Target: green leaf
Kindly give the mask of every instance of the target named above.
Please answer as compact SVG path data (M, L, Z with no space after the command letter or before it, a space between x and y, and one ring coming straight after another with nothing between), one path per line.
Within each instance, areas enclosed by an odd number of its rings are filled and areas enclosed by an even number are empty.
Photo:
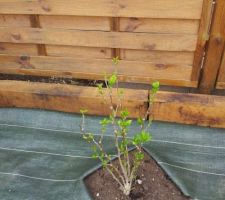
M104 88L103 87L103 83L99 83L95 85L100 89Z
M93 140L94 139L94 135L91 133L87 133L89 134L84 134L82 135L83 139L87 141L89 143L91 143Z
M98 83L100 84L96 84L99 92L101 94L103 94L103 83Z
M151 140L151 136L150 133L143 131L142 132L134 136L133 140L133 144L136 145L141 145Z
M118 57L114 57L112 60L112 61L114 65L118 65L119 63L119 57L117 56Z
M104 119L100 121L100 124L103 126L105 126L111 123L111 121L112 120L105 118Z
M93 153L91 157L94 159L97 159L99 157L97 153Z
M152 90L154 93L158 92L158 91L160 87L160 82L156 81L157 82L153 82L152 85Z
M135 155L135 160L140 162L141 161L144 159L144 153L140 152L136 152Z
M86 109L80 109L80 113L83 114L85 114L89 111Z
M132 120L118 120L118 125L122 128L126 128L132 124Z
M144 124L144 120L140 117L137 119L137 123L140 125L143 125Z
M88 136L84 135L83 134L83 139L86 140L88 139Z
M126 119L129 115L130 114L128 110L123 110L120 112L121 118Z
M108 84L111 88L112 87L116 84L117 80L117 75L114 73L108 80Z
M124 152L125 151L127 146L128 146L129 142L127 139L125 139L121 141L119 145L121 152Z

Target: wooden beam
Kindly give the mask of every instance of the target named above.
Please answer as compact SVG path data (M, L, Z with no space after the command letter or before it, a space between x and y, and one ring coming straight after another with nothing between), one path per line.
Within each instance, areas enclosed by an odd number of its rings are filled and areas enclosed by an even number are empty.
M192 76L192 80L195 81L199 80L200 73L204 55L206 44L209 38L209 36L211 21L213 9L213 0L204 0L203 4L202 15L200 23L197 46L195 53L194 61L193 66Z
M138 0L138 2L135 0L84 0L75 0L77 1L69 0L28 0L0 0L0 13L5 14L29 14L52 15L66 15L89 16L97 16L120 17L133 17L156 18L170 18L193 19L200 19L201 15L202 5L203 0L190 0L186 1L176 0Z
M225 40L225 1L223 0L218 0L216 1L214 18L212 24L212 28L208 46L206 53L205 62L203 68L202 78L201 80L199 89L201 93L205 93L207 94L211 93L214 89L215 87L218 74L222 58L224 48Z
M216 88L219 89L225 89L225 48L224 50L223 57L220 69L218 78L217 83L217 84Z
M191 124L203 126L216 127L221 128L225 128L225 114L224 110L225 106L225 97L221 96L212 96L208 95L190 94L179 93L167 92L160 92L157 96L157 101L154 108L154 119L160 121L173 122L187 124Z
M150 62L132 61L126 61L122 60L118 66L113 65L111 59L91 59L81 58L77 59L64 57L43 57L33 56L29 57L23 56L10 56L0 55L0 73L13 74L22 74L38 76L44 76L69 77L84 79L99 80L103 80L106 74L111 74L117 70L119 77L121 82L147 83L148 84L155 80L159 80L161 84L172 85L180 85L190 87L197 87L197 82L191 82L190 79L192 67L187 65L181 66L183 65L161 64L155 64Z
M98 92L97 88L89 87L75 86L59 84L35 83L19 81L0 81L0 107L7 107L30 108L53 110L74 113L79 113L81 109L88 109L88 114L97 115L106 115L110 114L110 99L106 99L105 104L102 97ZM146 112L147 106L148 91L125 89L124 94L123 107L125 107L129 110L131 118L135 118L141 116ZM117 100L116 95L114 95L114 102L118 101Z
M134 49L156 50L179 51L194 51L196 47L197 39L197 35L183 34L162 34L140 33L116 32L96 31L72 30L66 29L28 28L4 27L0 27L0 42L25 43L43 44L62 45L76 46L97 47L119 48Z
M0 81L0 107L8 107L31 108L51 110L75 113L79 113L80 108L85 108L89 110L89 114L98 115L109 115L109 101L108 99L104 105L102 98L98 93L97 89L92 87L76 86L61 84L35 83L19 81ZM221 96L214 96L194 94L188 94L168 92L160 92L157 95L157 99L153 109L154 119L160 121L199 125L212 127L225 128L225 114L224 110L225 104L225 97ZM143 114L147 110L148 91L141 90L124 89L124 99L123 103L124 107L127 107L130 112L132 117L136 118Z

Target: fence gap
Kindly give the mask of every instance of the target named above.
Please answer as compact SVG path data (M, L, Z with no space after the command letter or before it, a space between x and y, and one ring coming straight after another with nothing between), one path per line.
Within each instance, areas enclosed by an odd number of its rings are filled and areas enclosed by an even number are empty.
M119 32L120 30L120 18L116 17L112 17L111 22L111 31L115 32ZM112 57L119 57L120 59L120 49L116 48L115 48L113 49L112 50Z
M30 15L30 23L32 28L41 28L41 24L40 22L39 15ZM38 55L43 56L47 56L47 53L46 48L44 44L37 44Z

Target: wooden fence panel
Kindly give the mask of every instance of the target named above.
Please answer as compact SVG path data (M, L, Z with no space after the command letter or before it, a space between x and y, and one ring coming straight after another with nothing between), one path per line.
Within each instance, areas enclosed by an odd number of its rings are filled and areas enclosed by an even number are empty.
M210 23L209 17L212 9L212 0L142 0L138 1L134 0L79 0L75 1L69 0L47 0L43 1L33 0L29 1L23 0L0 0L0 15L7 17L11 24L0 28L0 49L1 73L21 74L53 76L54 75L66 77L95 79L103 79L103 73L110 73L114 71L110 59L115 56L119 56L122 61L118 70L121 80L131 82L147 83L154 80L160 80L161 84L174 86L197 87L198 83L199 71L205 43L201 42ZM18 26L21 22L26 25ZM17 19L18 15L21 19Z

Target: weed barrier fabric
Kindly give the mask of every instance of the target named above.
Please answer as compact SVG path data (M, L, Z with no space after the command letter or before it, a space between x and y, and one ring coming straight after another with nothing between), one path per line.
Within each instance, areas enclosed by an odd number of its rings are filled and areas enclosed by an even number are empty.
M98 160L91 159L91 153L90 146L83 140L79 130L79 126L81 119L80 115L76 115L56 112L25 109L0 109L0 200L7 200L90 200L91 198L83 182L83 178L101 166ZM154 122L151 130L153 137L153 141L148 143L144 146L145 150L150 153L153 157L185 194L195 199L208 200L225 200L225 129L213 129L194 126L182 125L168 123ZM86 128L98 136L100 127L98 125L100 117L87 117L87 123ZM105 143L108 152L114 154L112 133L108 130L106 134ZM134 122L131 129L130 136L134 135L137 131L138 126Z

